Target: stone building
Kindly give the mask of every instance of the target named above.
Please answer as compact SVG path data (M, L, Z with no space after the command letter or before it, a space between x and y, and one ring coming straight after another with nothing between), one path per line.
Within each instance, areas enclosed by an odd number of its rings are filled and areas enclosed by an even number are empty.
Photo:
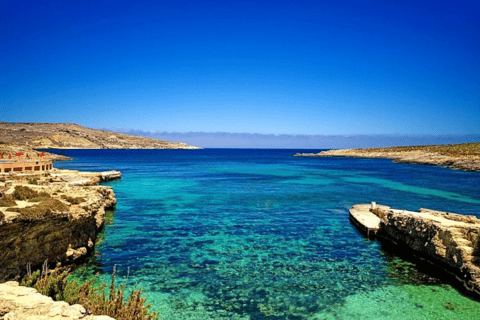
M13 156L11 155L0 155L0 173L19 172L25 172L29 171L33 172L38 171L45 171L52 170L53 166L53 161L49 159L45 156L44 151L39 155L35 155L34 157L30 157L28 154L18 153Z

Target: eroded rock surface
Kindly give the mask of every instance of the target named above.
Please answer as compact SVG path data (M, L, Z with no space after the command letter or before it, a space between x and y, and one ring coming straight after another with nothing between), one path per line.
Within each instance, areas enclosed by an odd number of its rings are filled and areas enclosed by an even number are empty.
M53 301L51 297L44 296L35 289L21 286L16 281L12 281L0 284L0 320L72 320L76 319L91 320L116 320L108 316L101 316L89 315L83 306L79 305L71 305L62 301Z
M398 245L403 249L408 248L416 257L453 276L470 292L480 297L480 221L477 217L425 209L421 209L417 212L392 209L388 206L370 205L361 204L353 206L350 210L352 222L357 225L361 225L360 229L369 230L378 227L375 231L378 240L385 240ZM364 223L364 221L378 221L373 227ZM358 219L359 215L364 219Z
M105 223L105 210L113 207L116 203L115 195L111 187L95 185L112 175L119 176L115 173L90 173L65 170L56 170L50 173L3 175L10 179L0 183L0 198L5 199L14 195L17 187L26 187L43 197L36 199L16 200L0 204L0 282L11 279L17 279L27 273L27 266L37 270L46 260L51 269L64 265L76 262L87 256L93 250L97 235ZM54 203L51 208L46 204Z

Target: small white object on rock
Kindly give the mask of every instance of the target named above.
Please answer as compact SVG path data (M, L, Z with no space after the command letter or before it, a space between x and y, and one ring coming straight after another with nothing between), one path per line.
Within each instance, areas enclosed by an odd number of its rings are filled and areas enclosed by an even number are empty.
M371 202L371 208L374 209L376 208L376 202Z

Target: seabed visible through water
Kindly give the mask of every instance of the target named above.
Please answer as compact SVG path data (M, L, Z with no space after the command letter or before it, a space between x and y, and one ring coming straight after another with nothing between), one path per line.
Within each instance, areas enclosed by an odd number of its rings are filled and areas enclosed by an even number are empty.
M412 263L384 250L378 242L366 240L349 222L348 209L354 204L374 201L396 208L415 210L421 207L460 213L478 215L480 200L478 185L480 173L455 171L447 168L395 163L383 159L307 158L292 157L298 150L205 149L198 150L67 150L65 155L74 157L76 161L56 163L57 167L95 171L122 170L122 180L109 182L115 191L118 202L112 221L105 228L102 241L97 245L95 261L78 273L101 271L105 281L109 281L113 266L117 265L118 281L142 287L146 298L161 315L160 319L416 319L480 319L480 304L462 295L443 280L424 274Z

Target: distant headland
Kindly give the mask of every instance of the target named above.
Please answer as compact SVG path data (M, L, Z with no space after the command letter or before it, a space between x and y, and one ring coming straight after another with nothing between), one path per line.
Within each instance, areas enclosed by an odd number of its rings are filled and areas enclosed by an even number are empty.
M69 123L16 123L0 122L0 151L7 153L11 150L17 152L27 152L34 149L200 149L200 148L179 142L172 142L107 131L88 128L80 125Z
M346 149L330 150L317 153L299 153L293 155L295 156L326 157L348 157L371 158L381 158L392 159L396 162L403 163L409 163L442 166L457 170L470 171L480 171L480 142L472 143L441 145L412 146L398 147L373 148L351 149Z

